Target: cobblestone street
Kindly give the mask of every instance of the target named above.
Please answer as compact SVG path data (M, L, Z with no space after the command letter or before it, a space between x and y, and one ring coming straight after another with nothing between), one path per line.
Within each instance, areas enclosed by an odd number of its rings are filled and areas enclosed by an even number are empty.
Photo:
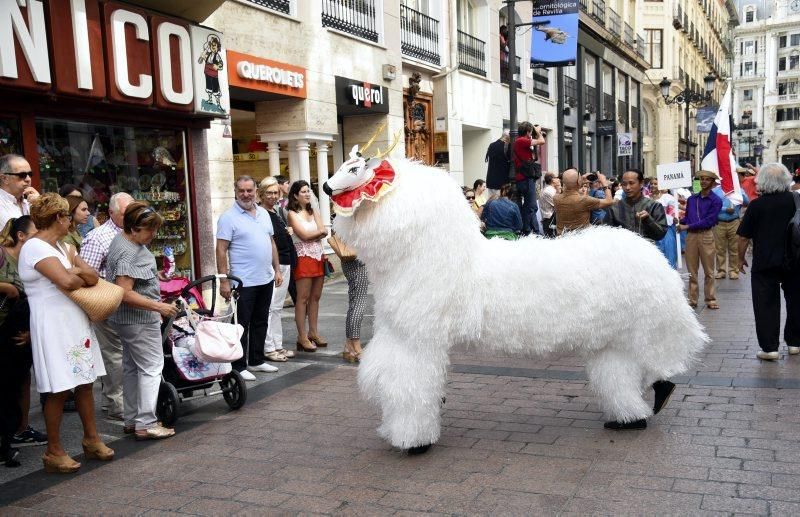
M697 310L713 341L693 371L675 381L679 384L668 406L642 431L613 432L602 429L604 419L586 385L581 360L569 355L526 360L464 349L453 352L441 440L427 454L410 458L393 449L375 434L380 415L360 398L356 384L356 369L340 360L347 284L339 281L325 287L321 319L332 346L329 351L302 355L275 374L259 374L244 408L232 413L218 397L188 407L176 425L177 437L159 442L138 442L121 436L121 428L105 423L104 431L117 456L109 465L86 460L77 475L57 476L41 472L41 448L27 448L22 458L27 470L6 470L0 490L1 515L69 514L150 515L173 513L207 515L255 514L411 515L416 513L517 515L654 514L728 515L735 514L788 515L800 513L800 493L795 489L800 468L800 444L795 440L800 419L800 358L783 356L777 363L762 363L754 357L757 350L750 300L749 275L738 281L722 280L718 291L721 311ZM294 343L292 309L284 310L285 343ZM68 414L65 425L75 435L77 415ZM72 439L69 453L79 453L79 441ZM36 407L33 423L43 425Z

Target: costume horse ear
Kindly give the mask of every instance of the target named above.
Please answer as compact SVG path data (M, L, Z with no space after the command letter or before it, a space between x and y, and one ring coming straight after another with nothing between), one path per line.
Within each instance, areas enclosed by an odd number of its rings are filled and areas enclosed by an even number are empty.
M350 152L349 155L350 159L356 159L360 157L361 155L358 144L357 144L352 147Z

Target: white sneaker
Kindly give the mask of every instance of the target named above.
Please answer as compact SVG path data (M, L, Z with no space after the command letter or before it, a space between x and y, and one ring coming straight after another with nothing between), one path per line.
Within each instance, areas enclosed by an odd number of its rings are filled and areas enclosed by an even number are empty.
M800 347L790 346L788 346L788 353L791 355L795 355L800 354Z
M776 351L772 352L759 351L756 355L758 359L770 361L779 360L780 356L779 352Z
M253 374L246 370L242 370L244 371L239 372L242 378L246 381L254 381L257 379L256 378Z
M266 363L263 363L257 366L249 366L248 369L249 371L260 372L267 372L269 373L278 371L278 368L275 367Z

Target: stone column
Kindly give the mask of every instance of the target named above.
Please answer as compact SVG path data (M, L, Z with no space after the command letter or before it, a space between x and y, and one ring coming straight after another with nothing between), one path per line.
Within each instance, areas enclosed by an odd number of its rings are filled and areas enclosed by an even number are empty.
M269 175L274 177L280 174L280 151L279 142L274 142L272 141L268 143Z
M292 183L300 179L301 179L297 157L296 145L296 141L290 141L287 143L288 151L288 162L290 181Z
M296 152L296 157L299 175L299 179L307 181L310 185L311 181L310 174L309 151L310 146L308 140L299 140L295 142Z
M316 141L317 158L318 190L318 197L320 205L320 213L323 223L330 234L331 219L330 214L330 205L329 196L323 190L323 186L328 178L328 146L326 142L320 141Z

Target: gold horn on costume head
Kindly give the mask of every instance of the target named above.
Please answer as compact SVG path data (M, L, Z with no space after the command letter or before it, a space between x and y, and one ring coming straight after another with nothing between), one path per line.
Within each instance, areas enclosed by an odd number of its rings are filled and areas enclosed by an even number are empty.
M372 145L379 134L383 131L386 126L386 122L384 122L376 131L372 136L368 142L359 150L359 155L363 156L368 148Z
M381 159L385 157L392 152L392 150L396 147L400 139L401 133L399 130L395 135L394 139L391 145L385 152L381 152L380 148L377 149L377 155L373 158L377 159Z

